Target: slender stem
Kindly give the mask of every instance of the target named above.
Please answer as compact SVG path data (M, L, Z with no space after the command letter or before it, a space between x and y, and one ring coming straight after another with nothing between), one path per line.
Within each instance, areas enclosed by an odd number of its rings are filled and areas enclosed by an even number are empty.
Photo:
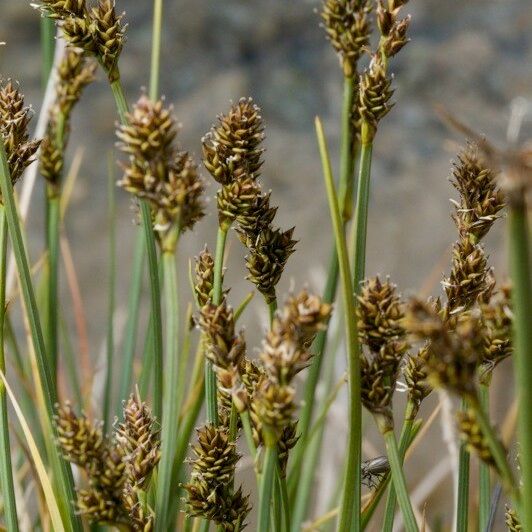
M150 83L150 98L155 101L158 97L159 91L160 65L161 39L161 32L163 9L163 0L153 0L153 16L152 37L151 60Z
M258 519L257 532L271 532L270 523L270 513L275 470L277 461L277 448L275 444L265 446L265 453L262 473L260 478Z
M282 524L282 529L284 532L288 532L292 529L290 528L291 522L290 506L289 502L287 486L286 477L282 474L279 463L279 460L277 460L276 467L276 477L278 484L279 488L279 492L281 503L283 521Z
M8 417L6 391L2 380L0 384L0 485L3 497L5 522L8 531L19 532L16 502L13 481L13 472L11 460L11 449L9 435ZM7 228L6 217L4 206L0 204L0 371L4 374L6 374L4 344L4 322L6 311L5 291L6 285Z
M53 419L57 397L48 362L31 276L17 211L14 196L4 144L0 141L0 189L4 203L7 217L8 227L20 280L22 296L26 310L42 388L47 415L49 438L56 436L56 428ZM81 530L81 522L71 503L75 498L74 483L70 467L60 455L58 447L52 444L51 460L57 474L56 480L59 485L62 508L68 529Z
M277 310L277 299L274 299L273 301L268 304L269 315L270 325L273 323L273 320L275 316L275 314Z
M388 459L390 464L392 481L395 487L397 498L403 517L405 528L407 532L417 532L418 528L409 497L403 470L402 467L402 461L393 430L388 429L383 434L385 442Z
M153 346L154 390L162 390L163 374L163 353L161 308L159 279L157 263L157 253L155 239L152 225L151 212L148 203L144 200L140 200L142 223L144 230L148 260L148 269L150 281L151 295L151 313L153 321ZM119 77L110 84L114 96L117 109L121 122L127 124L127 118L128 106ZM161 419L162 407L162 399L160 395L154 394L153 401L153 412L156 418Z
M353 148L353 132L352 117L354 90L354 81L352 77L344 77L343 94L341 121L341 142L340 165L340 176L338 190L339 207L341 210L342 217L345 223L352 218L354 185L353 172L354 165Z
M526 502L520 517L523 529L527 531L532 530L532 466L532 385L532 328L530 321L532 314L532 267L530 253L530 237L524 193L521 193L518 198L513 198L510 204L508 220L509 234L509 258L512 283L512 300L514 317L513 326L513 335L515 370L515 374L519 404L518 430L520 446L520 458L523 485L522 490L522 500Z
M372 147L372 142L361 144L360 162L355 214L355 230L353 233L355 240L352 248L354 252L354 286L357 293L365 274L366 250L367 224L369 199Z
M179 317L179 310L176 263L173 251L164 250L162 259L164 278L164 291L166 322L166 353L167 351L164 385L163 389L154 389L154 395L163 394L163 418L161 436L161 458L158 473L156 512L157 519L156 530L161 531L165 530L172 524L167 522L171 496L173 492L172 481L172 474L178 435L178 425L180 409L179 400L179 342L178 337Z
M121 401L125 399L130 392L131 386L132 374L136 345L139 317L140 299L142 288L142 279L144 262L145 244L145 239L142 227L137 232L135 244L131 277L131 284L129 288L129 295L127 307L128 310L124 336L123 360L119 390L119 396L117 404L117 413L121 408Z
M456 506L456 532L467 532L468 528L469 502L470 467L470 454L467 449L467 444L464 442L460 442L458 461L458 478ZM460 407L462 411L467 409L467 404L463 400Z
M43 88L45 88L53 65L55 44L55 25L53 20L46 16L42 16L41 19L41 38L42 60L42 75L41 79Z
M490 518L491 497L490 474L489 466L482 461L479 463L479 524L478 526L479 532L485 532ZM480 384L480 399L481 405L485 412L489 414L489 386L484 384Z
M222 284L223 280L223 266L226 240L228 229L224 226L220 226L218 229L215 256L214 272L213 291L213 305L221 305L223 290ZM207 414L207 422L218 425L217 396L217 385L215 372L210 361L206 359L205 370L205 395Z
M111 158L109 166L108 200L109 234L109 267L108 306L108 316L106 350L106 379L104 393L103 418L104 427L103 428L105 434L108 425L111 412L113 379L114 339L114 322L115 300L116 268L116 215L115 182L113 168L113 162Z
M402 466L409 441L413 423L417 409L413 402L408 401L405 411L404 419L399 442L399 454ZM391 532L393 529L395 510L396 495L394 486L392 485L389 490L388 497L386 502L384 522L382 532Z
M343 298L346 334L348 371L348 391L349 397L347 459L342 497L341 510L337 528L338 532L360 530L360 503L361 489L360 480L361 440L360 366L355 313L355 306L349 261L342 221L338 206L338 202L326 143L321 122L316 117L316 129L332 221L338 255Z
M50 361L51 371L55 385L57 385L58 347L58 312L59 308L58 299L58 276L60 228L60 195L48 193L47 197L46 220L47 264L47 279L48 283L46 295L47 301L46 310L45 333L47 352Z
M249 413L247 410L240 414L243 429L248 449L252 458L255 459L257 451L255 446L251 424Z

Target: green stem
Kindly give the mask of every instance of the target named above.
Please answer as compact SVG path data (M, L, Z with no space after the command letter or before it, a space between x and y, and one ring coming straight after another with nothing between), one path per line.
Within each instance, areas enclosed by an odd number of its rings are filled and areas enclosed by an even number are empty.
M355 318L355 306L352 281L344 230L339 208L328 152L321 122L317 117L316 122L316 129L324 176L338 255L343 298L347 348L348 382L348 429L347 460L342 497L341 509L337 528L338 532L355 531L360 530L360 506L361 486L360 482L361 444L361 410L360 387L360 366L356 322Z
M159 90L160 66L161 38L161 31L163 8L163 0L153 0L153 15L152 38L151 59L150 82L150 89L149 94L151 99L154 101L158 98Z
M354 254L354 274L353 272L355 290L358 292L365 275L367 224L369 200L370 183L372 148L372 143L368 142L361 145L360 160L355 215L355 229L353 233L355 240L352 247Z
M277 310L277 300L276 298L268 304L270 327L273 322L274 317Z
M461 442L459 447L458 468L458 475L456 521L456 532L467 532L468 528L469 502L470 466L470 455L467 449L467 445L465 442ZM467 405L463 400L460 409L464 411L467 407Z
M223 266L228 227L220 226L218 229L215 256L214 272L213 291L213 305L220 305L222 301L223 289ZM217 386L216 375L212 366L212 362L206 359L205 370L205 395L207 414L207 422L218 425L217 396Z
M273 488L275 471L277 460L277 448L275 444L265 446L265 453L262 473L260 478L258 519L257 532L271 532L270 523L270 514Z
M489 466L482 461L481 461L479 465L479 532L485 532L490 516L491 497L490 474ZM481 406L487 414L489 412L489 386L484 384L480 384L480 398Z
M144 230L148 260L148 268L151 292L151 314L153 321L153 346L154 390L161 390L163 379L163 358L162 325L160 291L157 261L157 252L149 204L144 200L140 200L142 223ZM110 84L113 94L120 119L123 124L127 124L127 118L128 106L119 77ZM156 418L161 419L162 407L162 399L160 395L154 393L153 402L153 413Z
M4 507L3 509L7 530L15 532L18 532L18 522L16 500L13 482L11 456L11 448L10 443L6 391L3 382L0 385L0 483L3 499ZM6 312L5 290L6 286L7 230L6 216L4 207L0 205L0 369L3 374L6 374L4 343L4 324Z
M127 307L127 321L125 329L123 362L122 366L117 407L117 413L121 412L121 402L129 395L131 388L132 373L134 361L136 345L139 317L140 299L142 288L142 279L144 262L145 244L145 239L142 227L137 232L135 244L131 277L131 284L129 288L129 295Z
M103 427L104 433L106 433L111 412L112 399L113 377L114 341L114 322L115 300L116 268L116 216L115 183L112 158L109 167L108 199L109 233L109 267L108 306L108 316L106 350L106 379L104 393L103 418Z
M156 512L157 519L156 526L157 531L164 531L172 524L167 522L171 497L173 492L172 481L172 474L178 435L178 425L180 409L179 400L180 393L178 384L179 378L179 342L178 338L179 314L176 262L173 250L165 250L162 257L164 285L166 324L166 352L167 350L164 386L162 390L155 388L154 395L163 394L163 415L161 437L161 458L158 473Z
M54 59L55 41L55 25L53 20L46 16L42 16L40 24L41 32L42 66L42 85L43 89L46 87L53 64Z
M387 454L390 465L392 481L397 495L397 499L403 516L404 525L407 532L417 532L418 528L409 497L403 470L402 467L402 461L393 430L389 429L382 430L385 442Z
M532 328L530 321L532 314L532 267L530 253L530 237L524 191L516 198L512 198L510 205L508 218L509 236L509 258L512 283L512 299L514 319L513 324L513 337L515 368L515 375L517 386L517 395L519 403L518 431L520 447L520 460L522 475L522 500L526 502L520 515L523 530L532 531L532 467Z
M283 532L290 532L291 528L290 529L291 521L290 508L286 478L282 473L279 464L279 460L277 460L276 465L276 480L277 480L283 518L282 527Z
M255 459L257 451L255 446L249 412L246 410L240 414L243 429L248 449L252 458Z
M405 454L409 443L412 427L417 409L416 405L412 402L408 401L406 406L404 419L399 442L399 454L402 466ZM393 527L395 512L396 494L394 486L392 485L389 491L385 509L385 514L382 532L391 532Z
M48 438L53 439L56 435L56 427L53 419L57 397L50 370L43 337L41 325L33 288L28 260L21 231L20 223L15 203L14 196L4 144L0 141L0 188L6 211L9 232L20 280L22 296L26 310L44 398L49 432ZM70 467L60 455L59 450L54 441L50 448L52 449L50 459L54 468L59 490L63 516L68 530L81 530L81 522L71 503L75 498L74 483Z

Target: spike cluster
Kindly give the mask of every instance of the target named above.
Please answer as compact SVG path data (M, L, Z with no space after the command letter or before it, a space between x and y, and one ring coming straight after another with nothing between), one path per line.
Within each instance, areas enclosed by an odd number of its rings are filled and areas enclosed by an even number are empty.
M372 7L371 2L364 0L324 0L321 13L324 28L328 39L337 53L345 76L352 77L356 74L357 65L358 61L365 51L369 44L371 31L370 14Z
M87 419L85 415L77 416L69 403L58 406L56 420L59 445L65 458L85 470L89 484L87 488L79 489L77 495L77 504L79 512L92 522L121 524L131 526L133 530L148 531L152 529L153 521L153 512L146 502L146 496L152 472L159 460L159 438L155 423L147 406L136 396L132 395L124 407L124 421L119 425L113 438L106 437L102 433L101 424L96 424Z
M230 440L227 428L207 425L197 431L197 443L192 447L195 457L191 460L192 470L190 482L183 486L187 493L187 514L194 516L199 516L214 522L225 531L231 531L243 528L245 519L250 510L248 497L243 495L241 488L234 492L231 487L234 482L234 476L235 466L239 459L235 443Z
M62 59L57 68L57 80L55 86L55 102L51 109L45 137L42 141L39 160L41 173L50 186L49 193L58 193L63 169L65 148L68 138L70 115L74 106L79 100L83 91L95 78L96 64L86 60L84 53L74 49L67 48Z
M523 528L517 515L517 512L513 509L507 506L505 513L505 523L509 532L522 532Z
M391 424L391 403L401 362L409 346L405 339L406 333L403 323L404 315L403 304L396 292L396 287L388 279L384 282L377 277L365 281L358 297L357 315L359 336L360 343L367 348L365 356L361 357L361 373L362 401L365 407L374 414L383 415Z
M24 105L24 97L20 92L17 86L10 80L0 85L0 137L3 142L6 153L11 180L14 185L21 176L25 168L32 162L39 147L39 141L29 139L28 128L32 115L31 109Z
M426 361L430 384L436 387L443 387L465 398L476 399L476 373L483 347L482 325L480 319L471 313L462 312L451 324L442 318L438 306L429 305L419 300L412 300L407 317L407 329L419 340L428 341Z
M197 167L188 153L180 150L175 141L178 128L172 113L172 107L165 107L162 100L153 102L143 94L137 102L131 112L127 115L127 124L120 125L117 131L120 149L129 156L128 162L123 164L124 174L118 185L137 196L147 200L151 206L155 227L163 242L165 236L178 229L182 231L192 228L204 214L204 203L202 198L204 186L198 174Z
M125 26L122 22L123 15L117 15L115 8L115 0L99 0L94 7L89 8L85 0L40 0L37 6L44 14L57 21L61 28L68 44L96 57L103 67L111 82L119 80L118 60L121 53L125 38Z
M268 445L278 444L286 456L282 465L284 470L288 451L297 440L295 434L296 426L292 419L296 407L295 402L296 391L292 383L295 375L308 365L311 356L309 348L316 334L326 326L331 312L331 306L322 302L320 298L303 290L300 294L289 297L285 305L275 316L270 330L265 337L260 357L263 364L264 372L256 386L252 399L251 416L261 443Z
M264 296L269 304L275 299L275 289L289 257L294 250L296 242L292 239L293 229L285 231L271 227L277 209L270 206L270 193L264 193L258 181L259 173L262 163L264 131L259 107L250 99L241 98L238 103L232 106L228 114L220 116L218 122L203 139L203 153L205 166L216 181L222 185L217 194L217 202L220 226L226 230L235 222L242 243L248 248L249 254L246 258L246 265L249 273L248 278Z
M471 409L460 411L457 412L457 419L458 431L462 440L465 442L470 451L476 454L478 458L490 466L496 468L496 463L488 444L478 423L475 411Z
M428 381L427 359L429 354L428 346L424 346L418 350L417 354L407 358L403 369L403 374L407 388L409 401L416 407L412 417L415 417L423 400L431 393L432 387Z
M377 10L377 23L381 36L380 49L383 55L388 59L396 55L409 41L407 33L411 18L410 15L400 19L399 14L401 8L406 2L389 1L385 4L384 0L379 0Z

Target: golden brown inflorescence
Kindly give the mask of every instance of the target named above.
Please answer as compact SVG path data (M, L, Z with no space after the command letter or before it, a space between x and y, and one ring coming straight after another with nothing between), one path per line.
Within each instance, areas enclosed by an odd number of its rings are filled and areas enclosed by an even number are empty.
M372 7L372 3L366 0L325 0L322 7L321 16L327 37L338 55L345 77L353 77L356 73L358 61L369 45L371 31L370 14Z
M508 506L507 505L505 513L505 521L507 528L509 532L522 532L523 528L517 515L517 512Z
M21 176L25 168L32 162L41 142L29 139L28 128L32 115L31 109L24 105L24 97L16 86L10 79L4 83L0 84L0 133L6 153L9 170L12 184L15 184Z
M155 102L143 95L137 102L127 117L127 124L120 125L117 131L120 149L129 156L128 162L123 164L124 173L119 185L139 198L147 200L152 210L155 228L164 247L164 237L178 230L183 231L192 228L204 214L204 204L203 197L204 185L198 174L197 167L189 154L180 150L176 142L178 128L170 107L165 107L162 99Z
M62 59L57 68L57 80L55 86L55 101L51 108L46 133L41 145L40 156L40 171L50 186L47 193L56 195L59 191L64 163L64 151L68 140L70 116L73 108L80 98L83 91L95 78L96 62L87 61L83 51L67 48Z
M407 34L410 22L410 16L399 18L400 8L408 2L387 1L379 0L377 10L377 23L381 36L379 47L381 52L386 58L390 58L396 55L409 41Z
M115 81L119 78L118 61L125 39L125 26L122 22L123 15L117 15L114 0L99 0L94 7L89 8L85 0L40 0L38 6L44 15L56 20L61 27L67 43L74 48L78 48L91 55L95 56L104 68L111 82Z
M294 250L296 242L293 238L293 229L283 231L272 226L277 209L270 206L270 194L262 191L258 178L262 164L264 129L259 107L249 98L241 98L238 103L233 105L228 113L219 117L218 124L213 126L203 139L203 157L205 166L221 187L217 194L219 225L225 230L235 223L241 241L249 251L246 261L249 279L263 295L268 303L275 301L275 289L289 257Z
M233 490L235 466L239 459L235 443L230 440L227 428L207 425L197 431L197 443L192 447L195 457L190 460L192 470L190 482L183 486L187 493L187 514L195 516L199 516L214 522L224 530L231 531L238 527L243 528L245 519L249 511L248 497L243 495L241 489Z
M68 402L58 408L56 418L58 442L65 459L79 466L87 473L88 486L77 491L77 510L91 522L122 524L130 525L133 530L144 531L151 530L154 518L153 511L147 502L146 493L149 487L151 475L159 460L159 434L147 405L136 394L131 396L124 406L124 420L117 428L113 438L102 435L101 424L95 424L88 420L85 415L77 416Z
M391 409L391 403L396 384L401 362L409 347L404 326L404 306L399 296L396 292L396 287L388 279L384 282L377 277L365 281L358 296L357 317L360 344L365 346L366 350L361 360L361 373L362 401L365 407L374 414L381 415L391 424L392 420Z

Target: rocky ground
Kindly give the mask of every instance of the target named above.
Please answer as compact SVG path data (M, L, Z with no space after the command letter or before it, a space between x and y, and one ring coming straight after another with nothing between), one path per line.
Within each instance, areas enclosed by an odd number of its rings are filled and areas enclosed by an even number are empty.
M433 109L439 103L480 131L503 145L512 102L522 97L532 103L532 11L528 0L413 0L407 9L412 15L411 42L393 63L397 105L381 125L375 146L368 242L368 273L390 274L406 294L427 286L434 292L448 264L448 247L455 237L449 215L449 198L454 194L448 182L451 160L461 139L441 125ZM323 118L335 161L338 154L338 128L341 82L337 61L319 27L315 1L293 0L169 0L165 1L162 89L183 125L181 139L184 147L199 155L201 138L218 114L228 108L229 100L251 94L262 108L267 130L267 156L263 174L265 184L273 190L273 201L280 205L278 219L286 227L295 225L299 245L282 281L282 290L305 283L321 288L332 234L313 130L313 118L317 113ZM90 88L74 119L70 154L82 147L85 156L67 224L87 308L92 352L97 356L105 333L107 237L106 233L107 155L113 148L114 106L102 75L99 82ZM39 110L41 59L39 49L39 19L27 1L0 0L0 40L8 44L0 48L0 76L17 78L23 86L29 101ZM120 0L118 6L127 12L128 38L121 61L123 79L129 100L134 100L148 81L151 31L151 1ZM134 231L129 197L118 191L118 262L121 274L117 296L122 308L126 300ZM182 270L186 273L189 257L197 253L205 242L214 247L215 216L211 214L194 235L186 235L182 248ZM240 284L231 293L236 302L251 286L243 284L242 251L234 240L227 284ZM437 452L446 453L442 443L440 447L420 446L416 468L408 468L413 486L423 478ZM499 223L487 243L499 275L505 274L503 223ZM32 249L39 250L42 234L42 208L38 189L30 222ZM427 510L432 519L440 515L450 522L450 506L442 506L441 499L429 499ZM248 320L249 343L257 345L261 330L253 319ZM494 402L498 419L504 414L509 401L501 391ZM523 124L523 138L530 138L532 123L531 113ZM437 494L452 501L449 482ZM336 432L334 446L339 457L341 453ZM189 289L183 273L183 292ZM434 441L442 439L436 427Z

